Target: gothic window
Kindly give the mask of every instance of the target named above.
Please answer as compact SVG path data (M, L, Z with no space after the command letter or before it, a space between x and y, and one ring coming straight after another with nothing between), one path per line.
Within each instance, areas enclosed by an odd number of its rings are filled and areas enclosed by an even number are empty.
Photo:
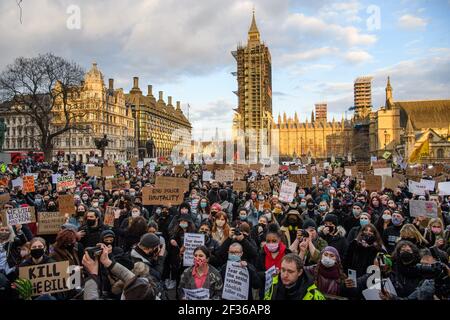
M437 158L444 158L444 150L441 148L440 147L437 151Z

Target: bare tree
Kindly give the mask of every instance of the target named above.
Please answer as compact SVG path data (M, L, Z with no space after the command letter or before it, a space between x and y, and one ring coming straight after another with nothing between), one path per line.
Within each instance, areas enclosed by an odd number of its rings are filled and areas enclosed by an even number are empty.
M41 149L44 153L45 161L51 161L54 144L54 138L70 130L81 131L87 128L76 123L86 116L79 104L82 87L81 83L85 74L80 66L74 62L70 62L61 57L48 53L32 58L19 57L0 74L0 98L2 102L7 102L11 109L19 114L30 117L38 129L38 137Z

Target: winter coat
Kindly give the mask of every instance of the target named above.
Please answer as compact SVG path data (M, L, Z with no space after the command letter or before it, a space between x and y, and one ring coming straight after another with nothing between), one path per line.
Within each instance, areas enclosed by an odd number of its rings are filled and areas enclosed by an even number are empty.
M208 265L208 271L205 282L202 287L203 288L209 289L210 294L209 297L210 300L217 300L221 299L223 284L222 278L220 273L217 269L210 265ZM180 300L185 296L184 289L197 289L196 286L194 277L192 273L194 267L192 266L184 271L181 277L180 282L178 288L178 294Z
M334 247L339 252L340 256L341 257L345 257L347 250L348 246L348 242L346 238L345 237L346 233L345 229L341 226L337 226L337 230L335 234L333 235L327 234L326 236L322 231L324 227L323 225L318 227L318 232L319 236L325 240L328 244L330 246Z

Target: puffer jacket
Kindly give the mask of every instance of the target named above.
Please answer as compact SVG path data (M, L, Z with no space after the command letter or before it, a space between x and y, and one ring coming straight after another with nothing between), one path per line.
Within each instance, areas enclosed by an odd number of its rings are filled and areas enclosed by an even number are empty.
M346 233L345 229L341 226L337 226L337 230L335 234L333 235L329 235L331 234L325 235L323 232L324 225L318 227L318 232L319 236L327 242L329 246L331 246L335 248L339 253L341 258L345 257L348 247L348 242L346 238Z

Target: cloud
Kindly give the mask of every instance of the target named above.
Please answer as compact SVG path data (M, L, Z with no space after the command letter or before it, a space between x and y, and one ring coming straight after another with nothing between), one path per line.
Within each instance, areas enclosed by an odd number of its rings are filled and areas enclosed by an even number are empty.
M272 96L277 96L281 97L288 96L288 94L283 92L278 91L274 91L272 94L274 95Z
M194 129L193 132L193 137L198 138L202 137L207 140L215 134L216 127L218 128L221 134L229 135L229 130L231 130L234 111L232 110L237 106L225 99L217 99L219 100L209 102L205 104L197 104L190 109L191 118L190 119Z
M401 28L409 30L419 29L424 28L426 27L428 23L425 19L409 14L404 14L406 15L402 15L398 20L398 23Z
M329 47L323 47L299 52L286 54L281 57L281 62L287 62L308 61L317 60L323 57L339 52L339 48Z
M353 64L359 64L372 61L374 57L367 52L362 50L357 50L355 51L351 51L347 52L344 56L346 61Z

